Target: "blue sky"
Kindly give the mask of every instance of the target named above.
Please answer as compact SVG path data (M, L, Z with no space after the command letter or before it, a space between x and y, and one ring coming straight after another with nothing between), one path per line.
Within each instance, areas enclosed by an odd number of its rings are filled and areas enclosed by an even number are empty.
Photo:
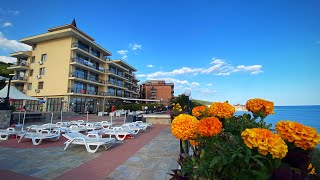
M278 105L311 105L320 104L320 22L320 1L315 0L249 1L184 0L168 1L115 0L101 1L57 1L46 5L43 1L12 1L1 2L0 11L0 61L13 61L7 57L10 52L27 48L16 41L22 38L46 32L48 28L70 23L75 17L79 28L94 38L96 42L113 53L112 59L122 58L127 62L138 69L137 76L142 82L148 79L164 79L168 82L175 82L175 95L183 93L186 89L190 89L192 93L192 98L211 101L223 101L227 100L232 103L244 103L250 98L258 97L273 101Z

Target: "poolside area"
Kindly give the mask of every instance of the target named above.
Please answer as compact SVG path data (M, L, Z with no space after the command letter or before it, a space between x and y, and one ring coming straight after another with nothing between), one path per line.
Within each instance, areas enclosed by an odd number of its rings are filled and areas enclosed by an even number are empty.
M172 136L168 125L156 125L144 132L139 133L135 138L122 141L117 141L113 147L107 150L101 147L97 153L88 153L84 146L75 146L65 151L63 150L66 139L62 137L56 142L43 142L38 146L33 146L31 140L25 140L19 143L17 139L12 139L0 142L0 175L1 179L90 179L170 179L170 175L171 169L175 169L179 167L176 161L179 153L179 141ZM95 115L89 115L89 122L95 122L109 120L110 117L99 117ZM121 125L124 121L124 117L118 117L113 119L116 124ZM86 119L86 116L76 118L77 119ZM75 118L70 118L63 121L75 120Z

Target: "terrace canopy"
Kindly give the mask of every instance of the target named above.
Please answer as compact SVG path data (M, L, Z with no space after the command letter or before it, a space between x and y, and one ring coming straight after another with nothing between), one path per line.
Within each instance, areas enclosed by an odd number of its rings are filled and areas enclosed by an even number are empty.
M39 99L29 96L26 95L20 91L14 86L10 86L9 98L11 99L18 100L39 100ZM2 89L0 91L0 98L6 98L7 96L8 89L8 85L7 85Z

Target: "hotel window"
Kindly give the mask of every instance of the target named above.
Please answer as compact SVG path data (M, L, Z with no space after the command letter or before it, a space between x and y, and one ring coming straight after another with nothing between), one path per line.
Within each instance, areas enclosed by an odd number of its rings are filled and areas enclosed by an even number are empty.
M35 56L32 56L31 59L31 63L35 63Z
M122 90L118 89L116 91L116 96L118 96L122 97Z
M33 76L33 69L29 71L29 76Z
M43 89L44 83L45 82L39 82L38 85L38 89Z
M39 73L39 75L44 75L45 73L45 68L43 67L44 68L40 68Z
M78 43L78 47L83 50L87 52L89 52L89 46L85 44L80 41Z
M42 58L41 59L42 61L46 61L47 54L42 54Z
M33 51L36 51L37 47L37 44L34 44L33 47Z
M117 75L123 77L123 71L119 69L118 68Z
M91 49L91 54L92 54L97 57L100 57L100 52L94 49Z
M33 89L32 88L32 83L28 83L27 88L29 90Z

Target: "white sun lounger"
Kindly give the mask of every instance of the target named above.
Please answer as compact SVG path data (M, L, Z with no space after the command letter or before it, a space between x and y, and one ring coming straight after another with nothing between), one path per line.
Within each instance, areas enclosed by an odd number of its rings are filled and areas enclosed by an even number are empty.
M42 140L47 139L54 141L57 141L60 137L60 130L55 130L52 134L50 131L46 130L42 130L39 132L26 132L22 134L21 135L19 140L18 143L20 143L20 142L23 138L27 138L32 140L33 145L37 145L41 144Z
M111 147L114 143L115 142L115 138L101 138L97 135L89 135L95 137L89 137L82 134L78 132L70 132L62 135L68 139L65 143L66 145L64 149L65 150L67 149L70 144L83 145L86 147L87 152L91 153L95 153L99 148L102 145L107 149ZM89 147L93 146L96 147L92 149Z
M16 131L14 128L10 127L11 128L8 128L4 130L5 129L1 130L0 131L0 140L6 140L10 137L8 136L14 135L18 135L16 134L20 133L20 131Z
M101 138L104 135L109 135L110 139L113 135L117 140L122 141L129 137L132 138L134 137L132 135L136 134L135 131L121 128L122 127L115 127L111 129L108 129L96 130L88 132L88 135L98 134Z

